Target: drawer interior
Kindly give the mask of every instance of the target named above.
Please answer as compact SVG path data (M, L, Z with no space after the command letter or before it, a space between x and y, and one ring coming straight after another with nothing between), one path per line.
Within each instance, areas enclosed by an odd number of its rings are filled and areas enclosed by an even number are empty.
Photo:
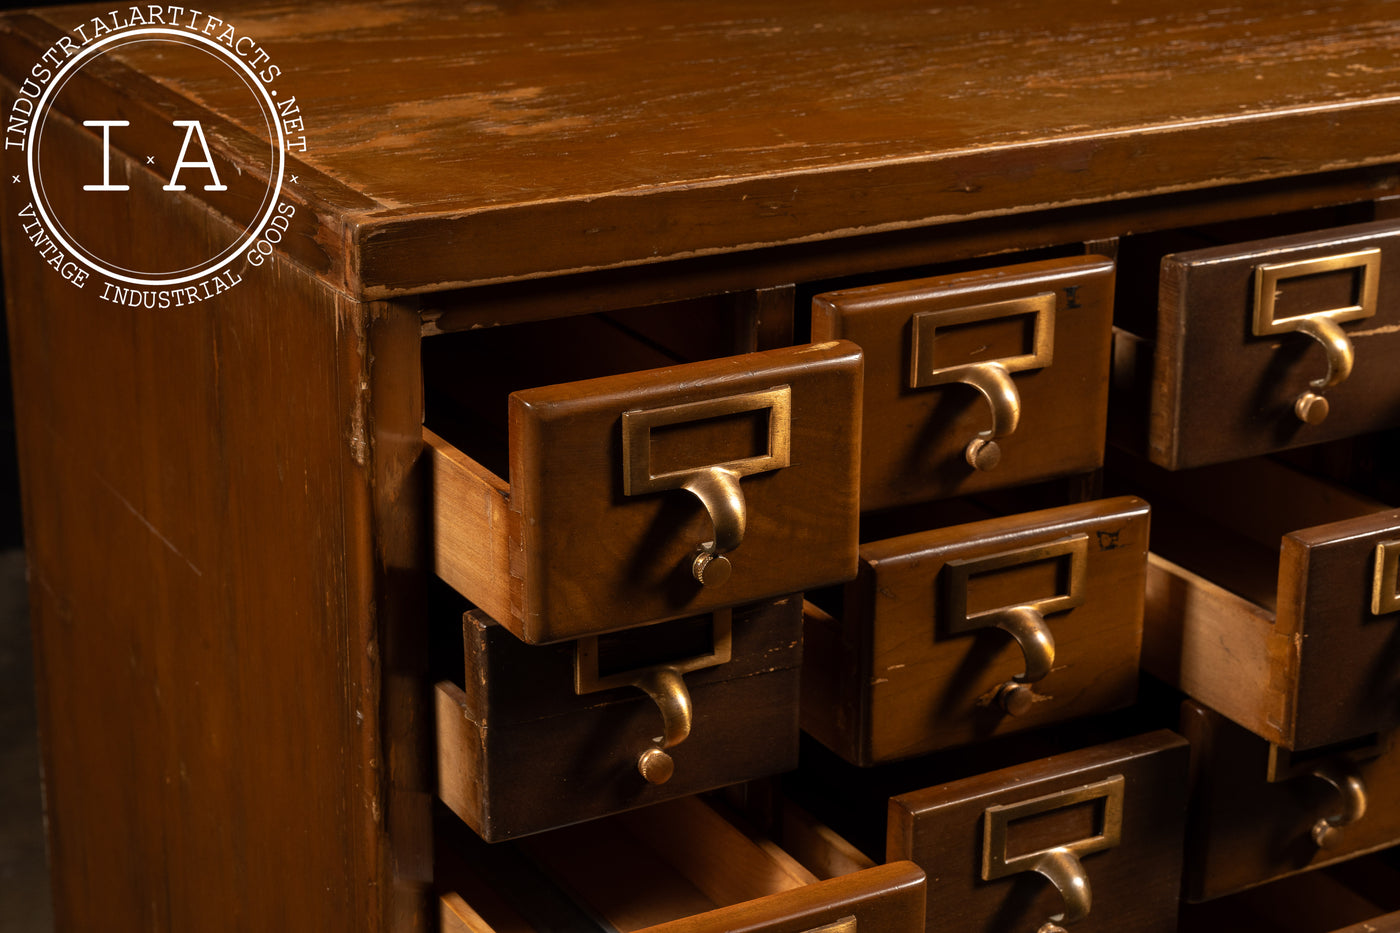
M808 861L821 866L821 875L810 870L775 842L741 826L740 821L707 801L690 797L515 842L488 846L458 827L444 831L438 859L443 930L506 933L555 929L614 930L626 933L808 887L825 880L867 869L874 865L811 818L793 814L786 822Z

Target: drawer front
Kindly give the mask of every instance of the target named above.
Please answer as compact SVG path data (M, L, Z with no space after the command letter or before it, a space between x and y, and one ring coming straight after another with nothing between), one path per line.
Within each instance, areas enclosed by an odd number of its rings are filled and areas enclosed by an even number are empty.
M1306 753L1291 753L1260 738L1206 707L1189 700L1183 706L1181 727L1192 747L1194 783L1187 841L1185 892L1190 900L1207 900L1290 875L1331 864L1400 842L1400 755L1381 738L1342 744Z
M1155 732L895 797L890 801L887 858L909 858L927 872L931 905L929 931L948 929L1014 933L1054 921L1087 933L1132 930L1142 933L1173 933L1176 929L1187 758L1186 742L1170 732Z
M454 461L451 450L434 452L434 491L438 574L508 629L531 644L551 643L753 602L849 579L855 574L862 356L853 344L836 341L516 392L509 402L510 484L473 482L470 462Z
M869 510L997 488L1094 470L1103 460L1114 271L1111 261L1088 255L976 272L826 293L813 299L813 339L849 338L864 349L867 361L861 491L862 508Z
M840 619L809 608L805 633L803 723L809 732L854 763L871 765L1128 705L1136 695L1141 643L1149 511L1143 500L1126 497L1062 507L920 533L863 545L859 578L847 586Z
M465 689L447 681L436 686L439 794L449 807L486 841L504 840L792 769L797 763L801 622L800 599L794 598L622 632L574 645L529 646L477 611L465 615Z
M1390 363L1400 351L1400 224L1379 221L1330 231L1175 254L1163 258L1149 424L1149 451L1153 461L1172 469L1204 465L1374 431L1400 423L1400 384Z

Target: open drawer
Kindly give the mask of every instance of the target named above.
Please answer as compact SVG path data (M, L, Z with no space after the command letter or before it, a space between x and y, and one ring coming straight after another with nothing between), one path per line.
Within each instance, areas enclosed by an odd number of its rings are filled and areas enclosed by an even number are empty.
M1090 472L1101 465L1104 450L1114 278L1114 262L1100 256L1077 256L830 292L815 296L812 309L812 339L851 339L867 354L862 446L862 509L872 510Z
M802 715L805 730L850 762L865 765L895 760L1127 706L1137 694L1149 521L1148 503L1131 496L994 518L862 544L859 577L826 602L830 612L809 603L806 612Z
M1400 423L1400 381L1391 362L1400 352L1400 223L1382 221L1169 254L1161 259L1155 334L1124 330L1115 336L1115 395L1133 396L1147 408L1146 452L1154 462L1173 470L1201 466L1379 430Z
M567 643L539 646L525 644L478 611L468 612L463 619L465 677L462 685L446 680L436 686L439 797L487 842L505 840L792 769L797 765L802 599L794 595L783 600L740 607Z
M471 840L438 858L442 933L522 933L551 930L669 933L857 933L921 933L925 925L924 873L908 861L869 867L836 876L819 877L769 840L749 835L697 798L692 797L500 846L471 846Z
M1143 668L1270 742L1295 750L1324 746L1379 732L1400 724L1400 666L1395 660L1400 608L1396 571L1400 558L1400 512L1267 460L1254 460L1171 474L1158 470L1145 471L1155 514L1144 629Z
M743 604L849 579L856 566L862 355L851 342L799 346L516 391L509 394L504 476L468 453L472 432L450 440L424 429L432 473L434 568L448 584L518 637L536 645L578 638Z
M1400 754L1391 735L1382 734L1297 753L1259 738L1202 704L1189 700L1182 705L1181 731L1191 745L1191 806L1187 826L1184 895L1190 901L1210 900L1268 882L1339 863L1400 843Z

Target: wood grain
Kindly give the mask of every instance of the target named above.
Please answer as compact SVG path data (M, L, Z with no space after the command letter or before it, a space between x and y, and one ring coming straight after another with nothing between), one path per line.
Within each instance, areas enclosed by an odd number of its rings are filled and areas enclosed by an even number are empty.
M295 79L316 143L300 160L312 181L300 195L309 211L340 218L315 260L328 279L364 297L644 262L1006 212L1004 178L1016 178L1017 205L1046 207L1302 174L1337 167L1334 129L1342 123L1375 129L1347 134L1349 165L1394 157L1385 129L1395 120L1392 7L1383 0L1312 7L1220 8L1199 0L1146 14L1111 6L1075 20L1075 55L1064 54L1065 17L1055 6L1023 6L1010 18L995 4L968 5L931 17L889 1L858 13L834 3L788 4L691 3L641 9L618 0L504 14L489 5L455 16L446 4L303 14L275 6L241 8L237 26L260 39ZM216 63L193 63L165 79L168 98L195 98L213 116L233 107ZM38 57L74 14L13 19L6 41L12 78ZM162 71L152 53L135 50L118 54L113 70ZM355 68L346 67L345 44L355 47Z
M983 822L988 806L1010 804L1090 784L1118 774L1124 778L1122 837L1118 846L1084 856L1082 865L1089 879L1093 903L1090 913L1075 925L1086 931L1175 931L1183 818L1186 810L1185 779L1188 749L1183 739L1169 732L1159 731L897 796L889 801L887 860L910 858L929 875L930 903L940 907L929 915L929 933L945 924L952 928L982 930L1034 928L1063 909L1063 897L1038 874L1021 873L988 883L981 880ZM1081 836L1061 833L1046 845L1066 844Z
M1147 547L1148 505L1138 498L1098 501L934 530L862 545L860 577L847 587L839 620L809 611L803 706L804 729L849 760L862 765L894 760L1118 708L1131 703L1136 693ZM995 628L962 633L949 632L944 592L951 563L1056 542L1078 534L1087 535L1084 604L1045 616L1056 645L1053 671L1034 685L1035 703L1023 716L1007 715L991 698L998 687L1025 670L1024 654L1011 636ZM1051 576L1027 579L1008 571L987 574L987 608L1013 606L1066 591L1059 560L1034 563Z
M1090 472L1102 464L1106 417L1114 268L1112 262L1097 256L1079 256L817 294L811 306L813 340L849 339L861 347L866 357L862 445L861 508L868 511ZM1053 295L1052 358L1044 365L1011 374L1021 409L1016 431L998 439L1002 462L992 471L975 471L964 458L965 445L992 425L988 403L977 389L961 382L910 388L913 320L917 314L953 313L966 308L1046 294ZM934 347L953 344L964 334L957 356L949 349L922 368L987 363L1029 352L1029 315L1016 315L1014 339L998 339L995 321L940 328Z

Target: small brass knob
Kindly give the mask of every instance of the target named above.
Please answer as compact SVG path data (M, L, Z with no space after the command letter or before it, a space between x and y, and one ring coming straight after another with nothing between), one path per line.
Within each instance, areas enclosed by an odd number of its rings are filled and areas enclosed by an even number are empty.
M730 578L732 571L731 562L724 555L714 553L702 547L695 556L692 563L692 576L703 586L709 587L722 585Z
M994 470L1001 460L1001 450L996 441L978 437L970 441L965 450L965 455L968 465L979 471L984 472Z
M1008 715L1021 716L1030 711L1034 703L1034 692L1032 688L1024 684L1012 682L1007 682L1000 686L997 695L997 702Z
M1312 392L1306 392L1295 399L1295 414L1300 421L1310 425L1317 425L1322 423L1328 416L1330 409L1329 404L1325 397Z
M658 785L666 783L674 774L674 761L671 756L659 748L653 747L643 752L638 758L637 767L640 774L649 784Z

